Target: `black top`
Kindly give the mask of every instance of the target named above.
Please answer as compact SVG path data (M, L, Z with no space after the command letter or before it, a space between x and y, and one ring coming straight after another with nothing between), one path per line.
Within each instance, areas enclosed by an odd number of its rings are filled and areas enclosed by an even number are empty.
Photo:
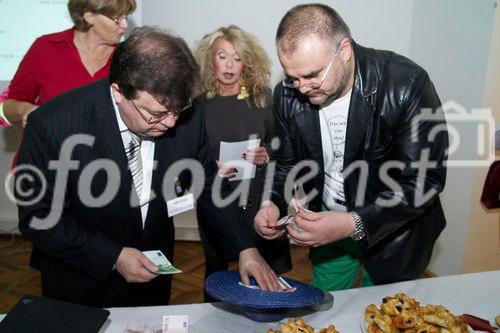
M230 96L221 96L217 95L212 98L200 97L200 101L204 104L205 112L206 125L209 138L210 154L215 160L219 160L220 141L233 142L249 140L250 135L257 135L261 140L261 146L267 145L272 140L273 128L272 105L270 102L265 108L259 108L250 105L248 99L238 100L236 95ZM270 153L268 148L268 155Z
M261 146L265 146L269 155L273 155L269 145L274 135L274 126L273 107L271 101L271 93L269 89L267 98L268 102L266 108L259 108L249 104L249 99L238 100L236 95L230 96L216 96L209 99L204 96L196 98L204 107L206 128L208 136L210 154L214 160L219 160L220 141L233 142L248 140L251 134L261 139ZM241 213L245 224L251 228L251 234L255 235L253 227L253 221L262 200L266 167L256 168L255 178L241 181L229 181L225 178L223 182L228 188L235 189L243 182L250 182L250 191L246 197L239 196L239 204L242 208ZM291 269L291 259L287 237L268 241L256 236L256 241L259 252L277 274L281 274ZM216 244L210 244L210 237L221 239L211 228L204 227L206 233L201 233L202 241L209 247L214 247L214 252L210 254L220 257ZM197 214L202 226L210 217L203 214Z

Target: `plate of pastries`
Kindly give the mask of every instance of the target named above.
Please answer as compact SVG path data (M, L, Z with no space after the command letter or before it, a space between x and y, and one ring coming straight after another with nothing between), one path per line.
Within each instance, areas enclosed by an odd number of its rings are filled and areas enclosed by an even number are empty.
M286 323L280 323L278 330L268 329L265 333L341 333L337 331L333 325L330 325L326 328L322 328L319 330L314 330L314 328L306 323L303 318L299 318L295 319L291 319Z
M368 305L364 311L364 317L362 321L362 328L365 333L462 333L469 332L467 322L463 316L454 316L445 306L428 304L424 305L415 299L403 293L399 293L393 296L384 297L381 303L378 307L374 304Z

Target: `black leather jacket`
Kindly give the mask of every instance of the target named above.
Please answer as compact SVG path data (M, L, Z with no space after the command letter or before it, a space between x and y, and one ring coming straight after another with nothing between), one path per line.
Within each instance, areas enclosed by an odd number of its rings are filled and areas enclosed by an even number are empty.
M446 130L437 131L433 137L432 129L446 128L440 101L426 71L410 60L392 52L364 48L352 42L355 56L355 77L349 110L344 158L344 170L356 166L355 171L344 176L344 187L348 211L356 211L365 223L366 235L359 243L363 254L365 266L375 284L387 283L417 278L425 269L429 262L435 241L446 224L438 194L444 189L446 170L443 164L448 143L448 136ZM304 189L310 198L309 209L321 212L322 194L324 185L323 158L318 107L312 104L295 89L284 88L280 83L275 87L274 98L276 132L282 143L275 155L277 164L271 199L284 212L285 205L284 194L286 177L297 162L308 160L315 162L320 170L313 178L303 183ZM422 160L422 156L435 163L435 167L426 170L424 177L419 177L419 170L415 164ZM396 183L384 182L379 175L387 161L397 161L387 173ZM376 199L397 200L397 204L390 207L384 207ZM415 121L423 108L428 110L421 122ZM364 181L361 171L362 167L367 174ZM308 169L299 174L304 175Z

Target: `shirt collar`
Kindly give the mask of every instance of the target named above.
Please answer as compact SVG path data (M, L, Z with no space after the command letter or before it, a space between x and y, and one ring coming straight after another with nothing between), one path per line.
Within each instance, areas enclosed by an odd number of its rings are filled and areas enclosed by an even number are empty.
M56 34L54 34L50 37L53 37L49 40L52 42L66 42L72 44L73 44L73 42L75 31L75 27L68 29Z

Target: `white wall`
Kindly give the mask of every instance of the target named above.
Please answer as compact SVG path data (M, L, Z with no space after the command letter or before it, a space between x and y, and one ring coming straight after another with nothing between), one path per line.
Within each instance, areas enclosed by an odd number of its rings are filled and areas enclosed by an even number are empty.
M473 198L479 198L482 193L489 167L485 167L475 170L475 178L470 205L470 215L463 261L461 272L468 273L489 270L496 270L500 269L500 209L487 209ZM500 82L500 11L496 9L493 31L491 38L491 44L485 89L484 106L492 109L493 115L496 121L496 128L500 128L500 96L499 92ZM500 161L500 145L496 153L496 159Z
M478 108L483 106L483 100L494 13L495 0L463 0L459 1L449 0L419 0L415 2L411 37L410 57L428 70L443 103L453 100L468 108ZM473 168L465 168L449 167L448 171L446 187L441 197L448 224L437 243L430 266L431 270L439 275L451 274L460 272L463 259L467 227L469 222L470 201L479 202L479 198L471 197L475 173ZM457 155L473 160L476 156L474 143L476 139L472 127L465 127L460 133L461 144Z

